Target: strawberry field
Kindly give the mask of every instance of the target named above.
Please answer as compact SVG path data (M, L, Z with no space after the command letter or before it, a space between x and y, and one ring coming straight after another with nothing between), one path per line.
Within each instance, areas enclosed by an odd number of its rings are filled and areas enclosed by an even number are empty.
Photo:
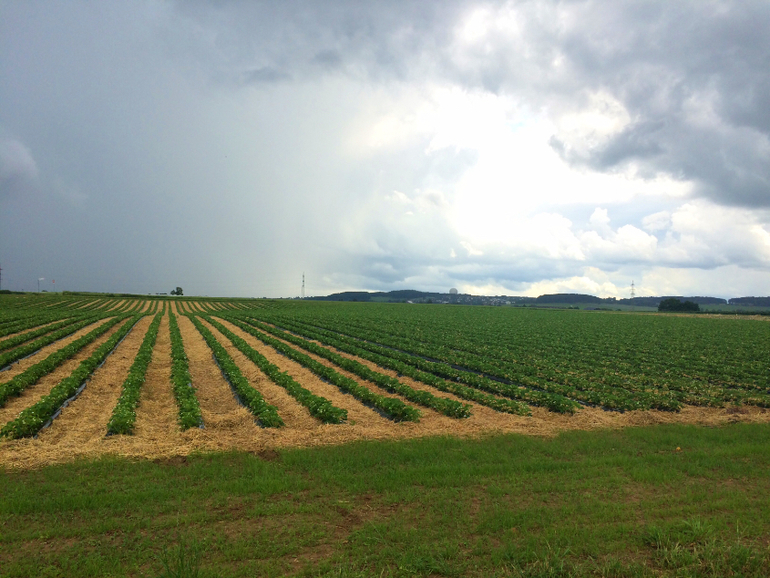
M0 296L0 463L23 466L106 453L143 456L188 454L192 451L237 448L260 452L264 448L329 444L364 438L382 439L446 434L477 435L498 430L550 435L566 430L670 422L770 421L770 323L762 319L491 307L232 299L154 298L36 294Z

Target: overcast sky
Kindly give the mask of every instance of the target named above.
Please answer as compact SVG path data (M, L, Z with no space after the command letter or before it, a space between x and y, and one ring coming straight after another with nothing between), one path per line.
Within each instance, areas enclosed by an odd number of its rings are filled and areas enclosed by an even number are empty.
M637 295L700 294L727 297L770 294L770 7L769 1L422 1L73 1L0 0L0 263L4 290L45 289L149 293L184 287L185 294L231 296L299 296L304 271L308 296L338 291L411 289L516 295L571 291L628 298L633 280Z

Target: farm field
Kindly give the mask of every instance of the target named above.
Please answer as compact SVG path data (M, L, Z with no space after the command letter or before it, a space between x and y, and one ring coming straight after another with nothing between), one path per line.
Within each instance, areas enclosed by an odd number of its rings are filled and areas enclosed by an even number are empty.
M0 295L0 511L0 576L587 576L767 576L770 572L770 422L768 373L770 326L767 319L451 306L183 298L149 299L52 295Z
M278 448L317 446L366 439L396 439L448 434L466 436L505 432L551 436L563 431L670 423L717 424L770 421L770 323L764 318L693 316L428 305L332 303L279 300L155 299L49 295L0 296L0 465L23 468L106 454L155 458L234 449L256 452Z

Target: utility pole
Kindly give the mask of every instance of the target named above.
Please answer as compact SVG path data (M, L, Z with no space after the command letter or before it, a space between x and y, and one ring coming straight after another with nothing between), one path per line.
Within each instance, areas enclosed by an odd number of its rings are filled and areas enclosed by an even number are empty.
M305 297L305 276L304 271L302 275L302 279L301 298L304 299Z

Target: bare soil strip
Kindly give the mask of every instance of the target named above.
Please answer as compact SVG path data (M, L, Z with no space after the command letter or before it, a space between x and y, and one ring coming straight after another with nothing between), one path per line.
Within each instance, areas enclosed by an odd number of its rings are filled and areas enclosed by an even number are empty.
M44 347L28 357L24 358L13 364L7 370L0 372L0 383L4 383L44 359L49 355L81 337L100 325L108 321L104 318L82 328L78 331L64 338L54 342Z
M162 319L152 359L147 371L138 407L134 439L141 445L150 446L150 452L161 453L182 444L183 440L177 421L178 417L178 408L172 390L170 378L171 368L171 345L169 329L169 317L167 312ZM121 440L121 444L132 440ZM121 439L126 436L114 436Z
M63 379L67 377L103 343L109 339L112 334L119 330L122 325L120 323L111 328L107 332L85 347L72 358L66 361L52 372L39 380L37 384L29 387L18 397L11 397L4 408L0 408L0 426L16 418L21 411L35 403L49 393L51 389ZM87 332L89 328L84 328L81 332ZM95 323L90 328L97 327Z
M107 430L107 424L121 394L122 385L135 358L147 330L152 320L149 315L138 321L129 333L106 360L104 364L94 372L81 394L61 412L49 428L39 434L38 439L43 444L49 445L63 453L75 455L81 452L87 452L90 446L100 443Z

